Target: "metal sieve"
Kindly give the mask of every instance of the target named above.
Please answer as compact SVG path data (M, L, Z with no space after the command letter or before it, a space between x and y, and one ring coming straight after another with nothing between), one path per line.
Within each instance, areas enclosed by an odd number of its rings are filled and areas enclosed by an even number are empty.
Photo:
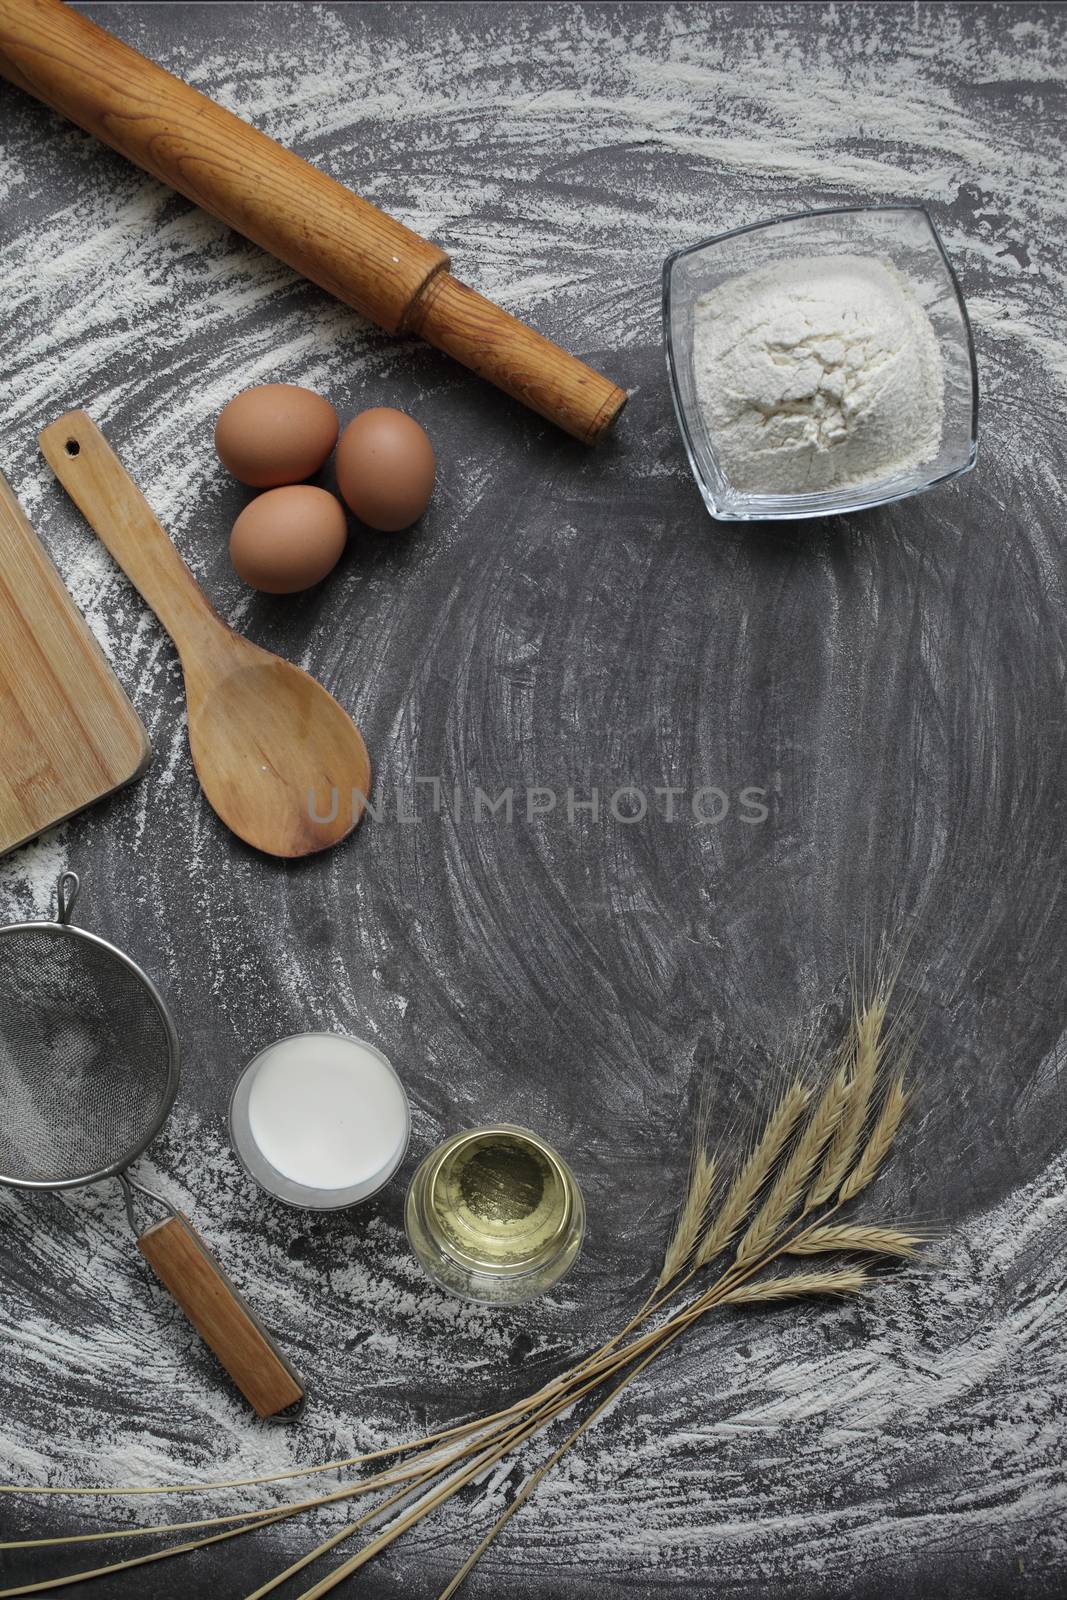
M174 1101L179 1079L179 1044L174 1024L154 983L127 955L103 939L70 923L80 886L77 874L67 871L58 880L56 920L0 927L0 1184L34 1191L86 1186L114 1176L122 1184L127 1214L143 1255L261 1416L298 1405L304 1396L301 1384L185 1218L160 1195L130 1178L126 1170L158 1133ZM135 1217L134 1190L165 1208L166 1219L142 1231Z
M55 1189L92 1184L113 1175L128 1186L125 1170L157 1134L173 1102L179 1081L179 1048L175 1029L155 985L126 955L102 939L70 924L80 885L77 875L68 871L59 878L57 920L0 927L0 1183L22 1188Z

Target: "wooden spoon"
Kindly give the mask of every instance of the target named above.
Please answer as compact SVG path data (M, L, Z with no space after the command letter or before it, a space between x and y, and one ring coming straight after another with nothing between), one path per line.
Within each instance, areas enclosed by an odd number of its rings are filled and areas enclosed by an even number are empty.
M237 635L214 611L152 511L95 424L84 411L69 412L38 435L42 453L91 526L166 629L178 649L186 686L189 738L194 767L206 797L221 820L245 842L266 853L287 858L304 856L330 847L351 832L363 811L370 781L370 760L360 730L327 691L304 671Z

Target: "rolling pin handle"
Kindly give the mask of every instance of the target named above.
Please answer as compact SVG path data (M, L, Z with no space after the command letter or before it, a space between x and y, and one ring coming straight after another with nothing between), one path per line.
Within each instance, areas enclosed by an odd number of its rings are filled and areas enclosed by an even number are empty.
M624 390L443 269L432 276L413 300L403 326L586 444L595 445L612 426L629 398Z

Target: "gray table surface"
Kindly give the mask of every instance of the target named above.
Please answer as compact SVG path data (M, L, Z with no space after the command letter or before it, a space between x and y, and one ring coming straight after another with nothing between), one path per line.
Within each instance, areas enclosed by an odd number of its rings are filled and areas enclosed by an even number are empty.
M137 1257L115 1187L47 1199L0 1194L0 1477L22 1481L176 1483L267 1470L363 1449L521 1393L613 1329L648 1286L685 1170L688 1110L702 1080L735 1126L766 1098L781 1045L821 1007L843 1002L847 958L884 930L925 1020L911 1132L869 1207L944 1229L928 1266L887 1281L863 1303L720 1319L647 1373L516 1518L469 1586L483 1596L718 1594L788 1597L1061 1595L1067 1582L1064 1459L1065 1102L1062 1075L1067 660L1065 20L1056 6L91 4L80 9L452 250L458 273L615 376L633 395L615 440L592 455L417 343L390 339L19 92L0 88L0 461L151 730L156 760L139 785L0 863L1 919L44 914L61 867L85 875L82 921L140 958L171 1000L185 1050L181 1099L140 1170L189 1212L307 1376L313 1399L299 1432L254 1423ZM975 320L984 401L980 469L958 484L870 515L808 526L718 527L706 519L675 436L660 344L659 271L667 252L717 230L810 206L862 201L926 201L943 231ZM288 867L256 856L227 835L200 799L188 761L175 653L36 455L37 428L78 404L99 419L223 615L256 640L300 661L338 694L365 730L387 814L327 857ZM383 402L417 414L440 454L439 490L424 522L401 538L356 531L337 574L296 601L253 596L229 568L225 533L247 496L212 457L211 421L229 395L274 378L326 392L344 416ZM402 1238L403 1180L439 1136L487 1118L533 1125L567 1152L587 1193L591 1228L579 1267L551 1299L506 1316L465 1307L428 1287ZM272 1037L314 1026L375 1039L400 1068L414 1105L413 1142L400 1180L368 1208L320 1221L270 1205L239 1172L225 1140L226 1100L240 1064ZM341 1523L338 1511L103 1585L114 1595L241 1595ZM495 1478L369 1568L361 1595L435 1595L505 1499ZM565 792L719 785L732 800L726 820L566 816ZM539 784L561 796L553 815L475 821L473 792ZM3 1500L7 1533L70 1532L92 1524L85 1504ZM8 1583L83 1566L85 1549L2 1558ZM405 824L395 809L437 775L461 800ZM170 1497L92 1506L112 1526L189 1508ZM767 822L742 821L744 787L768 790Z

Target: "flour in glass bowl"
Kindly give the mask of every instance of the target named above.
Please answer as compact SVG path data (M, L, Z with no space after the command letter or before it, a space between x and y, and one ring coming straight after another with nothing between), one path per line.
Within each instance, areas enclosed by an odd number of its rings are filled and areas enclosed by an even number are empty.
M940 446L944 381L937 333L906 279L890 262L866 256L839 255L787 260L728 279L700 297L695 311L694 364L698 400L720 465L734 488L751 493L788 494L841 488L903 473L935 457Z

